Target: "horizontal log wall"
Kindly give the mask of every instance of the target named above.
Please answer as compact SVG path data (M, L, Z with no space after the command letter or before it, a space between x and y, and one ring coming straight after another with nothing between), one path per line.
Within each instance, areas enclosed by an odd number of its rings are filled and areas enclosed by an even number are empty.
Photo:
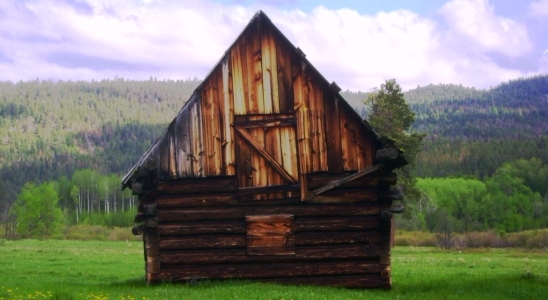
M312 202L303 202L297 197L271 201L267 200L239 202L235 197L234 177L222 177L194 180L158 181L154 197L143 198L139 208L143 219L150 220L152 216L143 216L146 210L156 209L154 227L145 234L147 281L153 283L168 281L187 281L199 279L218 279L239 278L291 284L320 284L351 287L390 287L390 264L389 223L381 218L381 210L391 204L377 196L387 190L394 179L392 175L383 175L369 176L351 184L326 192L325 199ZM251 255L249 251L248 230L245 217L259 215L293 215L291 242L295 250L289 255ZM348 175L309 174L309 182L315 188ZM352 201L345 201L344 197L356 198Z

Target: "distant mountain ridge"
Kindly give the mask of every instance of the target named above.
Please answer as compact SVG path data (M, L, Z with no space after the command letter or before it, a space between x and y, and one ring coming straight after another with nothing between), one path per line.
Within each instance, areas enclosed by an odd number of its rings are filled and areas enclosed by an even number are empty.
M501 84L489 90L478 90L455 85L430 85L407 92L405 96L416 115L412 130L427 133L423 147L423 152L418 156L418 176L474 175L482 177L492 174L502 163L522 158L538 157L546 164L548 160L548 98L548 75L514 80Z

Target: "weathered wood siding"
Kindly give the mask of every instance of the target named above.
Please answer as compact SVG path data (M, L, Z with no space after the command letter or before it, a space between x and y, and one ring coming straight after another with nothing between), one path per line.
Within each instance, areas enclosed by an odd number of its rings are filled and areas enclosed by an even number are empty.
M235 176L158 182L153 186L154 194L142 194L139 208L141 219L155 219L152 226L144 229L147 280L149 283L182 281L186 282L195 279L221 279L236 278L299 284L324 284L351 287L389 287L391 283L389 263L390 251L390 221L382 220L379 210L390 205L391 201L382 196L395 181L393 174L383 175L376 174L362 178L347 185L330 191L311 202L303 202L298 198L287 198L271 201L241 202L234 196L236 181ZM308 182L312 190L344 176L321 175L308 175ZM153 212L144 208L154 204ZM207 190L204 186L213 187Z
M374 134L365 129L356 113L337 93L329 89L327 82L285 38L264 18L257 18L246 29L200 86L156 145L153 154L158 162L158 171L161 179L189 178L238 175L242 187L256 187L287 184L286 180L271 168L262 156L249 148L249 143L242 141L234 127L235 117L246 116L249 122L258 121L268 115L272 119L293 117L296 122L283 124L278 127L262 128L255 126L245 129L289 174L299 181L299 175L320 172L339 173L345 171L355 171L372 166L375 147ZM283 196L283 194L266 195L252 196L257 199Z

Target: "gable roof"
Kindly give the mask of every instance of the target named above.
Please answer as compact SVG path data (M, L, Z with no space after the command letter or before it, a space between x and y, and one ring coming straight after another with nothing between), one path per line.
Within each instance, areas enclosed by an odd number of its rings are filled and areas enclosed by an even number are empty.
M243 86L231 85L229 89L227 73L232 71L231 77L239 76L237 68L228 69L234 66L245 66L240 72L248 72L246 79L250 86L256 80L277 80L273 74L286 72L285 77L290 81L295 76L288 65L284 69L284 64L279 61L275 62L269 57L264 57L260 47L271 47L272 53L279 55L278 60L285 59L286 64L294 66L302 65L302 70L306 69L310 80L314 80L316 85L325 90L324 97L328 94L334 96L330 101L336 101L339 109L344 110L347 118L352 119L354 123L358 123L374 138L374 143L381 145L378 135L367 121L363 120L343 98L339 93L340 89L334 82L330 84L306 58L304 53L290 42L274 25L264 12L258 11L199 86L194 91L192 95L160 137L129 172L122 178L122 189L128 186L140 176L138 170L144 165L159 158L155 156L162 156L162 151L166 152L172 151L181 145L186 148L184 141L177 141L172 137L183 134L181 130L190 127L192 132L193 123L190 118L195 115L200 118L207 113L215 114L220 112L205 112L206 106L200 103L214 96L207 92L213 89L224 89L222 93L234 93L234 112L228 119L240 114L257 114L294 112L299 104L295 103L293 107L282 101L275 102L277 96L281 99L285 97L292 98L292 93L284 86L284 82L276 82L276 93L275 97L269 97L272 92L267 85L263 86L265 91L260 90L255 94L251 91L244 95L246 82L241 83ZM262 71L259 75L253 74L251 69L245 70L246 62L238 61L239 57L246 54L248 58L247 65L253 68L250 57L263 62ZM202 147L213 147L209 153L220 155L219 146L211 145L198 145ZM219 166L212 165L209 174L218 175ZM179 176L185 172L184 166L170 166L176 169ZM200 134L209 128L202 128L200 124L195 125ZM199 173L195 170L193 174L197 177L203 177L205 173ZM191 153L199 152L199 149L189 149ZM278 41L282 46L276 46L272 40ZM187 162L176 161L172 164L183 164ZM221 91L216 90L216 95L220 97ZM221 132L209 132L211 136ZM232 125L228 120L224 120L225 124ZM163 162L155 161L159 166ZM326 108L326 114L331 112ZM164 164L170 164L168 159ZM254 46L259 49L258 54ZM268 37L272 38L269 43ZM263 77L258 79L254 77Z

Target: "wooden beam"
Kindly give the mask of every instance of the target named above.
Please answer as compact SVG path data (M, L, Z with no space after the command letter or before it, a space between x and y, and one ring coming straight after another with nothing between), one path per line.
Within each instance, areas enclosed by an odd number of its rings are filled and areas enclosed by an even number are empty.
M235 126L247 128L262 128L269 127L290 126L294 126L296 123L296 119L293 117L289 118L281 118L262 120L239 121L236 121L232 124Z
M332 182L324 186L313 191L311 195L316 196L330 190L357 179L374 172L383 168L385 166L382 164L378 164L376 165L371 167L360 171L354 174L339 180L335 181Z
M287 181L291 183L297 183L297 180L292 177L283 167L280 163L279 163L262 147L260 143L253 138L247 131L241 128L235 127L236 130L248 144L256 150L271 166Z
M228 249L190 250L178 251L161 251L160 255L160 261L162 265L180 265L209 264L235 263L270 262L275 262L279 263L284 262L310 261L319 260L332 261L336 259L356 259L377 258L381 255L382 251L378 244L362 245L315 246L309 247L295 247L295 255L274 255L266 256L262 255L256 256L247 254L246 248Z
M241 188L238 190L238 194L241 195L251 195L258 194L275 193L280 192L295 191L299 191L300 189L299 185L295 184L291 185L278 185L274 186L254 187L247 187Z
M373 274L381 272L380 267L374 260L364 259L365 260L336 262L280 263L256 264L228 264L221 267L205 265L201 266L195 265L185 265L162 268L161 277L170 280L176 279L181 280L187 280L198 277L199 278L224 279L233 278L282 278L302 276L335 275L364 274Z
M244 218L247 215L255 214L259 215L272 214L293 214L300 217L313 216L322 216L326 217L333 216L358 216L375 215L380 213L380 207L364 204L327 204L323 205L299 205L277 206L232 207L216 208L203 208L158 210L157 216L161 222L173 222L207 220L224 220Z

